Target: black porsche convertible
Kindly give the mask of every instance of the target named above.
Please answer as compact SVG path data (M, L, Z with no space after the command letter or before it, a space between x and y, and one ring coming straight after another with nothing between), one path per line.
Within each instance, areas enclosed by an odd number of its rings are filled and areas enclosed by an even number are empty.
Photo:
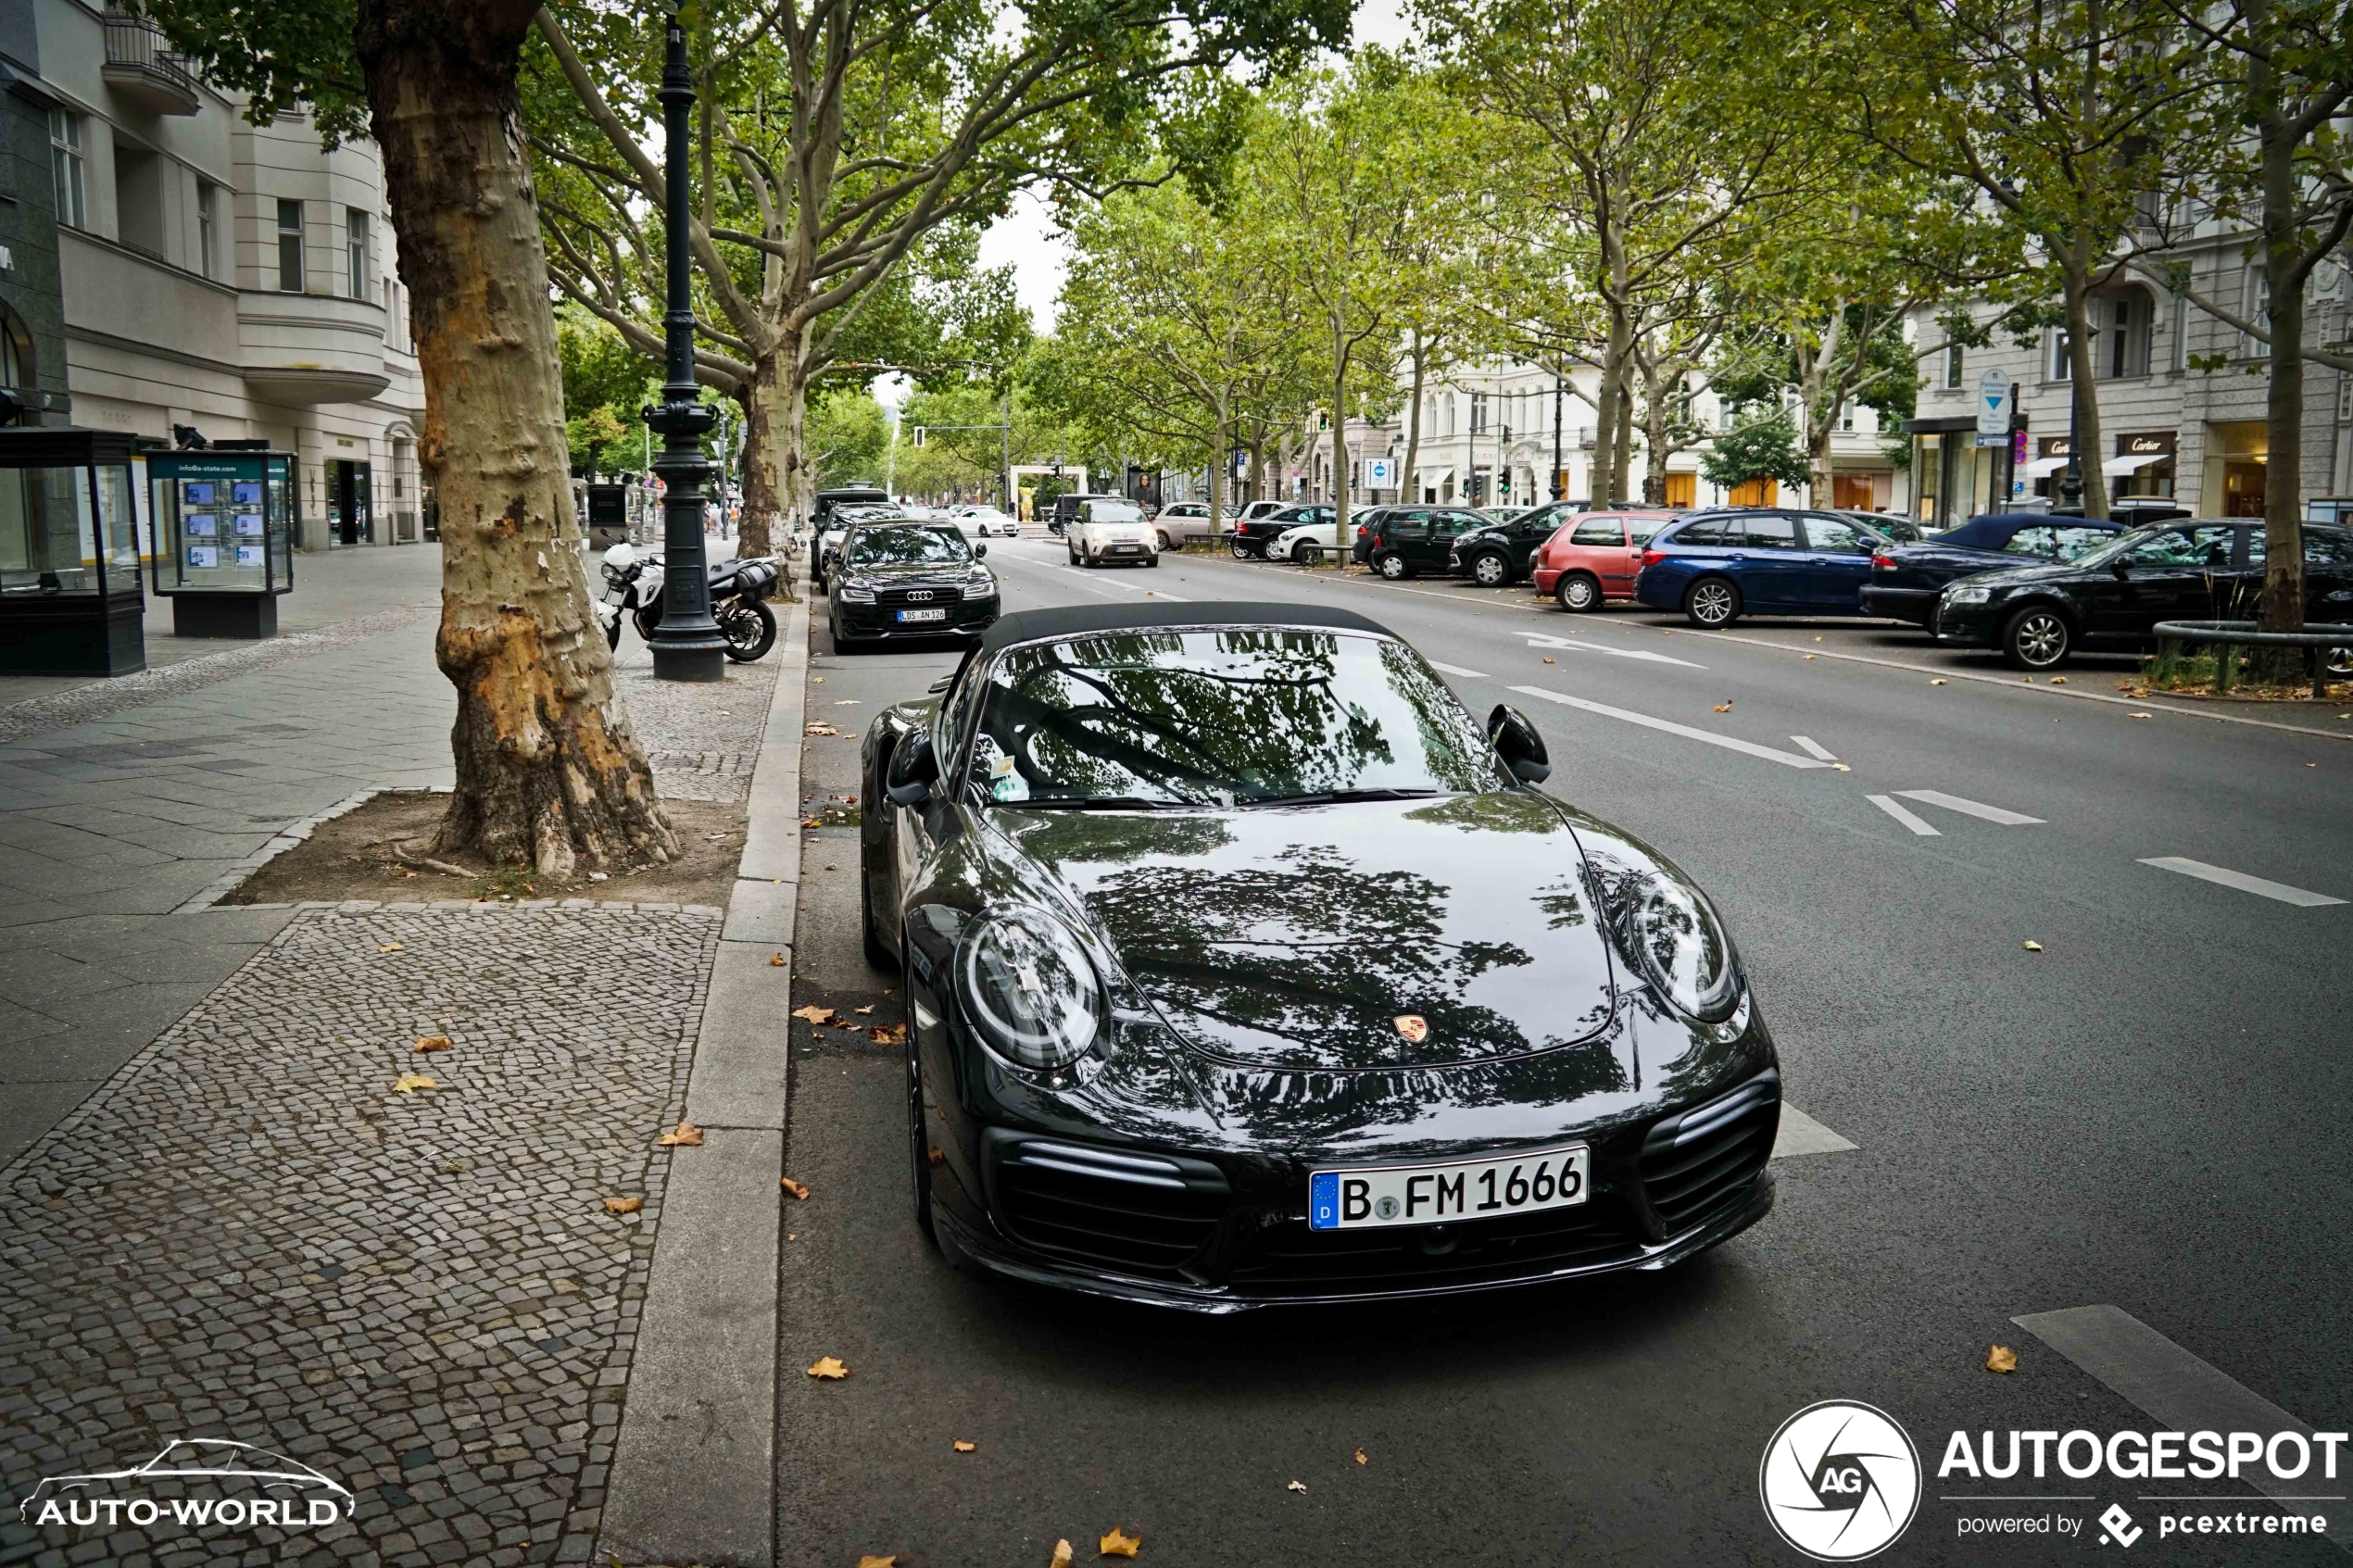
M1027 610L997 621L930 700L887 709L863 739L862 911L869 959L905 980L909 1166L914 1216L954 1263L1088 1292L1216 1312L1275 1303L1441 1295L1671 1264L1730 1238L1769 1211L1780 1090L1776 1053L1719 918L1692 880L1645 845L1533 787L1550 770L1535 727L1506 707L1480 725L1415 649L1368 619L1327 607L1187 604Z

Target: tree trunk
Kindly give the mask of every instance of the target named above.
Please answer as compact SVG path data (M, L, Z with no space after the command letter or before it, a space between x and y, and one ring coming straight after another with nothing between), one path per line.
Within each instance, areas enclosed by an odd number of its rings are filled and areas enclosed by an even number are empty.
M2088 267L2070 266L2063 282L2068 326L2071 395L2074 413L2074 455L2082 478L2083 516L2105 521L2110 513L2100 454L2102 442L2088 289Z
M1213 543L1222 533L1226 502L1226 486L1230 465L1230 419L1227 406L1221 401L1215 408L1214 456L1210 465L1209 477L1210 499L1209 535Z
M1332 499L1335 514L1334 549L1344 558L1348 551L1350 507L1349 474L1345 433L1348 355L1343 344L1341 324L1336 314L1333 326L1335 365L1331 415L1331 451Z
M2296 145L2271 83L2272 66L2259 56L2250 74L2250 97L2263 107L2259 121L2263 259L2270 294L2271 363L2267 404L2269 445L2265 495L2265 581L2259 620L2260 631L2301 631L2305 623L2300 507L2304 375L2303 333L2309 269L2301 265L2305 239L2298 232L2299 182L2295 166ZM2263 677L2280 680L2296 661L2301 649L2259 648L2254 668ZM2270 6L2259 2L2248 8L2254 29L2269 32Z
M648 765L613 698L610 655L590 601L569 483L558 351L535 194L523 161L517 78L521 48L538 0L364 0L355 31L398 241L400 273L412 293L414 338L427 399L419 458L439 501L445 579L436 660L456 689L455 793L434 845L439 853L470 848L494 863L524 862L553 877L588 867L669 859L678 850Z
M1630 354L1630 330L1624 311L1614 303L1608 305L1608 334L1596 396L1595 447L1591 468L1591 499L1598 506L1609 506L1621 497L1618 458L1621 403L1625 395L1623 381L1626 362Z
M1632 367L1630 353L1620 368L1621 389L1618 396L1617 446L1613 460L1612 500L1629 495L1631 489L1631 468L1633 457L1633 425Z
M739 527L737 553L740 558L773 554L788 505L782 488L776 458L778 447L778 357L773 352L756 358L754 380L745 395L745 471L743 514Z
M1413 366L1412 392L1407 419L1407 437L1398 493L1400 503L1410 504L1418 500L1417 470L1418 448L1421 437L1421 416L1426 386L1427 346L1417 329L1412 335L1411 358Z

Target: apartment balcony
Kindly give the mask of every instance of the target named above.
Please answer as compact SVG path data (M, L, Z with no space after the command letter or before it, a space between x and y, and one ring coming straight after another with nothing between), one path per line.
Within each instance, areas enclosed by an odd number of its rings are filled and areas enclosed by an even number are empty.
M385 368L384 313L381 307L366 301L326 295L242 290L238 297L239 356L243 378L254 395L267 402L293 408L366 401L384 392L391 379Z
M110 11L103 17L106 56L102 77L120 100L137 110L162 116L194 115L201 106L197 79L183 58L170 51L162 31L146 18Z

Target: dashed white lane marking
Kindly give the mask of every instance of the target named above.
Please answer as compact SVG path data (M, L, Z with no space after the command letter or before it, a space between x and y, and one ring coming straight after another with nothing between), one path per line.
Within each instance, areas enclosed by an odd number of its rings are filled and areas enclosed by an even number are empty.
M2343 904L2347 900L2305 890L2284 884L2181 857L2143 858L2138 863L2204 880L2298 907L2311 908Z
M2024 825L2045 825L2044 820L1933 790L1908 790L1894 792L1905 797L2007 826Z
M1618 647L1593 641L1578 641L1545 633L1525 634L1527 646L1552 650L1579 651L1700 670L1707 668L1691 661L1643 650Z
M1865 797L1868 800L1891 816L1918 836L1941 836L1940 831L1887 795L1876 794Z
M1791 739L1803 750L1820 760L1833 762L1837 760L1835 755L1820 746L1810 737L1803 735L1792 735Z
M1189 596L1156 589L1146 589L1136 584L1103 579L1094 573L1076 568L1063 566L1052 569L1080 578L1097 592L1104 592L1115 588L1144 594L1176 602L1192 602Z
M1491 678L1486 672L1438 661L1430 660L1431 667L1443 673L1466 678L1479 679Z
M1856 1150L1857 1146L1784 1101L1775 1143L1769 1158L1773 1160Z
M2338 1464L2325 1465L2313 1428L2114 1305L2091 1305L2015 1317L2011 1320L2170 1431L2258 1434L2268 1449L2276 1434L2294 1433L2302 1437L2308 1461L2302 1474L2285 1479L2275 1476L2269 1461L2246 1463L2237 1478L2296 1512L2309 1512L2309 1503L2346 1501L2343 1433L2331 1434ZM2353 1551L2353 1533L2333 1527L2324 1533L2342 1550ZM2168 1502L2161 1495L2139 1500Z
M1652 716L1534 686L1521 685L1509 688L1515 692L1689 738L1795 768L1820 769L1831 767L1830 763Z

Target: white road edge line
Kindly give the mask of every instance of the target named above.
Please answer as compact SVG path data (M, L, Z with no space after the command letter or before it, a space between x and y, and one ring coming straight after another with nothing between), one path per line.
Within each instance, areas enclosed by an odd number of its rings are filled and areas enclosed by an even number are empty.
M2045 820L1973 801L1935 790L1909 790L1894 792L1902 797L2007 826L2030 825L2046 825Z
M1833 762L1837 760L1835 755L1820 746L1810 737L1803 735L1793 735L1790 738L1806 752L1820 760Z
M1780 1123L1774 1146L1768 1158L1774 1160L1856 1150L1857 1146L1785 1101L1781 1107Z
M1486 672L1429 659L1432 668L1443 673L1464 678L1479 679L1488 679L1492 678Z
M2294 887L2284 884L2181 857L2171 856L2142 859L2138 863L2196 878L2298 907L2312 908L2344 904L2347 900Z
M1535 686L1520 685L1508 688L1518 693L1692 739L1802 770L1830 768L1830 763L1644 714L1610 706Z
M2014 1316L2012 1321L2168 1430L2259 1433L2267 1439L2280 1432L2296 1432L2310 1445L2315 1429L2115 1306L2103 1304ZM2314 1478L2276 1479L2266 1463L2251 1466L2241 1480L2285 1507L2305 1501ZM2333 1527L2324 1534L2341 1550L2353 1551L2353 1534Z
M1528 646L1551 650L1581 651L1705 671L1707 667L1694 662L1644 650L1622 648L1593 641L1572 641L1567 638L1545 633L1523 633Z
M1865 797L1868 800L1907 828L1917 836L1941 836L1940 831L1887 795L1875 794Z

